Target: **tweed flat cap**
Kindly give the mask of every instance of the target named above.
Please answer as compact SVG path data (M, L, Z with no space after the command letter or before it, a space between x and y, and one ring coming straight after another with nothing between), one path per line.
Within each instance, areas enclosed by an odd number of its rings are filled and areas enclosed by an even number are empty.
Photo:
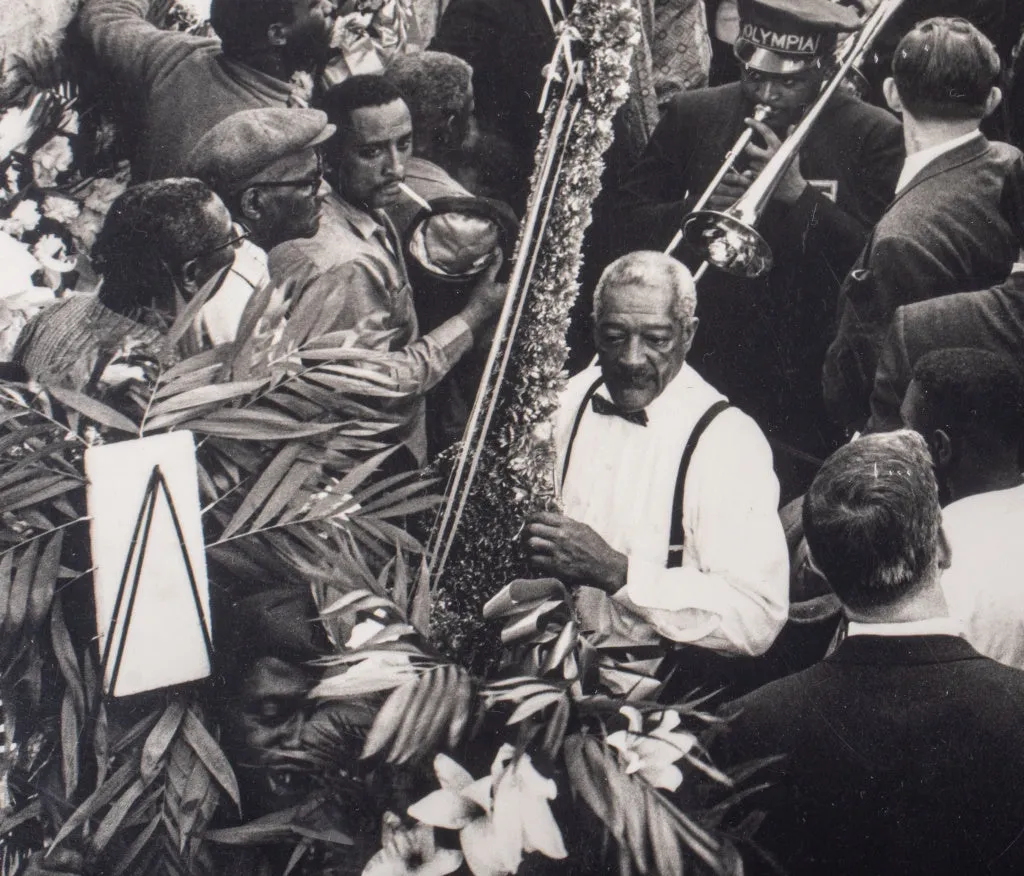
M278 161L322 143L334 134L336 127L328 123L326 114L319 110L284 108L256 108L237 112L218 123L198 141L187 159L187 173L202 180L220 194L236 193L259 179L260 175Z

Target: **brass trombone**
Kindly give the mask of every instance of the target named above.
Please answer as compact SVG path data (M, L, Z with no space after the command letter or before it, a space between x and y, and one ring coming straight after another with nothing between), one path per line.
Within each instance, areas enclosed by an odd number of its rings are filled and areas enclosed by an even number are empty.
M749 140L753 129L746 129L727 156L725 162L683 223L666 252L670 254L683 239L702 254L707 263L735 276L754 278L762 276L772 268L773 258L770 247L755 228L791 161L795 159L824 108L849 73L862 59L879 33L904 0L882 0L866 19L845 53L842 62L815 102L795 129L782 144L744 194L725 212L702 209Z

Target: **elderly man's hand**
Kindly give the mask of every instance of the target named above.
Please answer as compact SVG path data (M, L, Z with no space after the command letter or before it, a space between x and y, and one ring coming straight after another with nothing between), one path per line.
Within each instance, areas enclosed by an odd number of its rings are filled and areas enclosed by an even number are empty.
M535 515L527 522L524 537L531 567L540 572L554 576L568 583L586 584L597 587L611 594L625 585L628 563L627 557L612 548L589 526L557 513L542 512Z

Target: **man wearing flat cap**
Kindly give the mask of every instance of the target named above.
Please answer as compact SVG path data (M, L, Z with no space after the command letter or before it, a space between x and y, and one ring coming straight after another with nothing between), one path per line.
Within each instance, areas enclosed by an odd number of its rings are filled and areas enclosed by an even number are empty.
M188 155L200 138L216 124L239 110L262 107L296 107L306 103L289 82L300 71L314 72L322 68L330 53L332 25L336 10L333 0L212 0L209 19L219 39L162 31L147 21L154 0L86 0L79 17L80 29L95 56L97 67L112 78L112 88L127 95L139 136L131 166L136 181L182 175Z
M196 143L186 162L186 172L206 182L225 202L235 222L244 228L252 251L246 260L236 256L236 274L203 309L204 322L213 341L222 342L234 340L244 307L255 289L268 280L267 253L288 240L313 237L319 229L322 204L328 189L324 182L318 147L336 131L321 111L308 109L263 108L238 111L216 125Z
M323 99L328 118L337 126L337 134L324 146L325 162L332 189L323 205L323 219L319 232L309 239L294 239L272 250L269 256L270 280L284 289L289 302L289 320L298 325L318 325L324 333L347 331L359 346L374 351L372 366L388 377L398 397L372 400L374 405L394 427L389 435L406 449L392 460L393 465L410 468L423 465L427 457L425 396L479 340L496 317L504 299L504 287L493 282L501 262L497 245L486 255L461 311L422 334L400 239L385 211L409 195L404 179L406 163L412 152L413 131L410 111L395 87L380 75L354 75L329 90Z
M900 125L892 115L839 92L828 103L794 161L783 176L759 226L774 254L774 268L762 279L739 279L711 269L701 280L701 332L690 355L695 368L759 423L771 439L785 497L803 491L816 463L831 450L833 439L822 406L819 376L840 283L892 195L901 159ZM753 140L713 194L707 208L725 211L744 193L771 155L820 94L839 34L858 29L855 12L825 0L742 0L735 52L743 70L740 82L681 94L670 102L639 163L628 175L615 200L615 220L624 249L664 249L720 167L727 153L747 127L756 129ZM673 254L694 269L702 259L684 244ZM764 123L752 119L759 103L769 112Z

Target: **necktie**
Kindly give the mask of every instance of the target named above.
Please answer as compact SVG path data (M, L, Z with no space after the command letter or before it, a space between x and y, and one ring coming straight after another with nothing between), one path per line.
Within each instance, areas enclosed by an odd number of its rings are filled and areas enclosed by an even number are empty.
M643 427L647 425L648 420L646 412L642 410L631 412L624 411L612 402L601 396L594 395L591 400L591 405L595 413L602 415L615 416L619 417L635 425Z

